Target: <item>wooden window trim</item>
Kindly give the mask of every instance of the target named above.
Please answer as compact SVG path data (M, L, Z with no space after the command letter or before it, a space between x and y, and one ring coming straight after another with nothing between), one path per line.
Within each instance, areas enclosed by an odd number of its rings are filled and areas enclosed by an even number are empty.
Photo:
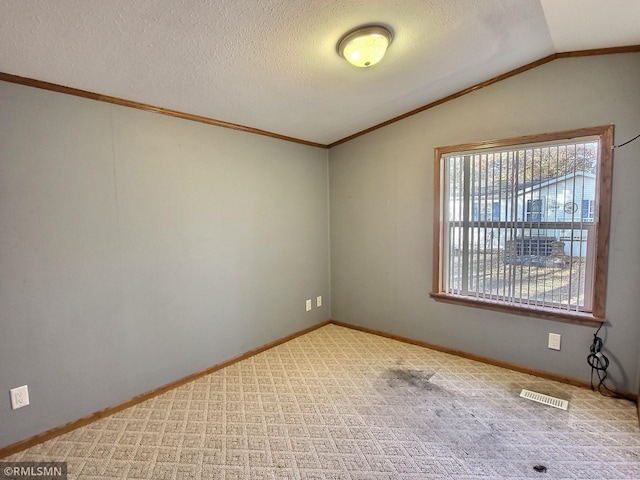
M433 222L433 273L431 297L435 300L453 304L563 322L592 326L596 326L605 322L605 309L610 223L614 125L606 125L565 131L478 142L451 146L438 147L434 149L434 199ZM592 312L561 311L549 308L530 306L516 305L505 302L450 295L443 291L444 223L442 216L441 191L444 173L441 168L441 159L443 155L454 152L473 152L496 148L575 139L590 136L599 136L600 158L598 165L598 204L594 267L594 280L592 296Z

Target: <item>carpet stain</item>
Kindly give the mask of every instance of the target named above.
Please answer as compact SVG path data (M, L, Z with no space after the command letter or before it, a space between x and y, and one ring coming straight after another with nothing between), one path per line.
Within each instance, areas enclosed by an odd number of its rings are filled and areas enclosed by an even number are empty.
M388 386L392 387L405 386L415 387L424 390L433 390L439 388L430 382L431 377L436 373L432 372L426 372L419 370L415 370L399 368L395 368L386 370L387 382Z

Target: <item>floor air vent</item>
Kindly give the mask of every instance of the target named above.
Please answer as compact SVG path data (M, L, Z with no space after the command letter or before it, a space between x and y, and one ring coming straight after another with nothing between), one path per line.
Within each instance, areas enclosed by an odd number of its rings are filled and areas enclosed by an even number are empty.
M564 410L567 410L569 402L561 399L544 394L539 393L524 389L520 392L520 397L521 397L540 403Z

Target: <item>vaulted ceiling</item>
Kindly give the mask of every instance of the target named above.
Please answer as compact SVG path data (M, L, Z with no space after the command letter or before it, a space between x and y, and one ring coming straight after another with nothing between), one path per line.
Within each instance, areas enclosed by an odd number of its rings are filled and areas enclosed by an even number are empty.
M25 77L205 117L315 143L327 145L412 110L555 53L635 45L640 45L640 2L636 0L111 0L3 0L0 4L0 72ZM370 68L358 69L345 62L336 52L336 43L346 31L369 22L391 25L395 37L383 62Z

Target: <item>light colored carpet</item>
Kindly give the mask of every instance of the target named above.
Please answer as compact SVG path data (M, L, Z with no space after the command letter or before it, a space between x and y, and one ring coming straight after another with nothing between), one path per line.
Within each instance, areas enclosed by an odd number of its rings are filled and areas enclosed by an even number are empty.
M3 461L69 461L69 479L362 479L488 479L492 478L587 479L640 479L640 435L635 407L631 402L606 398L591 391L538 378L338 326L329 325L109 417L4 459ZM567 412L518 397L523 388L570 400ZM542 464L548 471L539 473L532 467Z

